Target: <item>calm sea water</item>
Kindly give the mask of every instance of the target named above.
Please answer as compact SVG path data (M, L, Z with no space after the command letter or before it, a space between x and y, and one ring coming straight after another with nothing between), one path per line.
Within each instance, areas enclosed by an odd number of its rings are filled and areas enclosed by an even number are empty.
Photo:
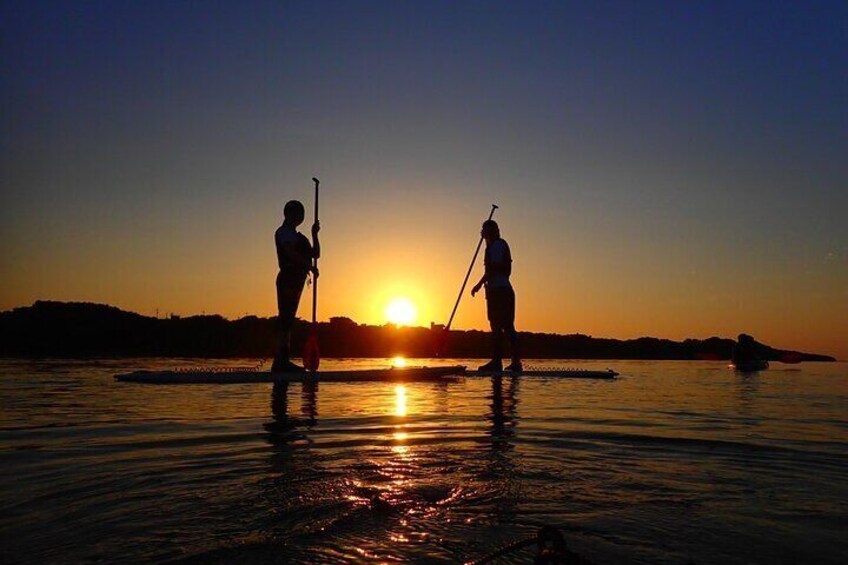
M154 386L113 382L113 374L133 369L197 365L245 365L249 361L143 360L102 361L0 361L0 511L0 558L5 563L82 562L269 562L292 563L399 562L455 563L483 557L502 545L530 536L546 523L562 528L571 548L598 563L740 564L846 563L848 549L848 363L781 365L753 376L739 376L718 362L545 362L549 365L614 368L623 374L613 382L535 378L465 379L449 384L326 383L314 388L300 385ZM386 367L387 360L323 360L322 368ZM498 562L531 563L533 552L524 550Z

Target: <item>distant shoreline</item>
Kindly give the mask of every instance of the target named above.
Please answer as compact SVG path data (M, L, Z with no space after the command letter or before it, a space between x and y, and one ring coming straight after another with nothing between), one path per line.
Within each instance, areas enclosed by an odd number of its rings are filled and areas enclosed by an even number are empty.
M159 318L142 315L101 304L72 302L36 301L33 305L0 312L0 358L56 359L152 357L235 358L271 358L277 343L276 319L250 316L230 321L218 315ZM599 338L578 334L569 335L521 332L522 356L528 359L667 360L730 360L734 339L716 337L678 341L649 337L626 340ZM319 339L322 357L331 358L383 358L401 355L408 358L433 358L441 328L378 326L359 324L346 317L335 317L319 324ZM450 330L447 358L487 358L491 349L489 332ZM776 362L790 352L801 361L836 362L833 356L776 349L764 344L757 344L762 358ZM292 335L292 351L302 350L308 327L307 321L297 320Z

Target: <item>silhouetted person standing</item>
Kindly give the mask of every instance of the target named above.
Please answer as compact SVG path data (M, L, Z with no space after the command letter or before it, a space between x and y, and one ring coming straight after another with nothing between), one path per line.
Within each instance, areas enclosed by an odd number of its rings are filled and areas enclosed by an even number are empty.
M305 370L290 361L290 335L307 275L311 272L317 278L318 270L313 265L313 258L320 257L320 246L318 238L320 225L317 221L312 227L312 243L295 229L304 221L305 212L303 204L295 199L286 203L284 210L284 223L275 231L275 240L279 270L276 280L279 326L281 333L279 347L272 365L272 371L297 372Z
M510 282L512 258L507 242L501 238L498 224L493 220L488 220L482 225L481 236L486 240L486 249L484 259L485 272L482 278L471 290L472 297L485 285L488 318L492 329L493 351L492 360L478 369L485 371L502 371L502 342L504 332L509 337L511 345L512 363L505 369L509 371L522 371L522 365L518 349L518 337L514 326L515 312L515 294Z

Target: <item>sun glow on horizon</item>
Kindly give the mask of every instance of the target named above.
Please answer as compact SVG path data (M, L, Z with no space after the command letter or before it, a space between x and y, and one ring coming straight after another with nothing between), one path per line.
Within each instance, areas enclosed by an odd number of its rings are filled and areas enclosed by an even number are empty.
M399 326L412 324L417 319L417 310L412 301L404 297L399 297L391 300L385 310L386 320Z
M407 364L406 359L402 356L398 355L393 358L392 364L395 368L396 367L402 368L407 366Z

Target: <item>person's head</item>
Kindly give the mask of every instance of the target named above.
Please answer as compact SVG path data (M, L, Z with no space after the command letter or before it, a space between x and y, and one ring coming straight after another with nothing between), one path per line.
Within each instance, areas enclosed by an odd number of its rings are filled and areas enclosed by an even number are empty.
M292 200L286 203L284 207L284 220L286 224L296 227L303 222L305 215L305 210L303 205L300 201Z
M500 233L498 224L493 220L491 219L484 222L481 229L481 237L482 237L489 241L494 240L500 238Z

